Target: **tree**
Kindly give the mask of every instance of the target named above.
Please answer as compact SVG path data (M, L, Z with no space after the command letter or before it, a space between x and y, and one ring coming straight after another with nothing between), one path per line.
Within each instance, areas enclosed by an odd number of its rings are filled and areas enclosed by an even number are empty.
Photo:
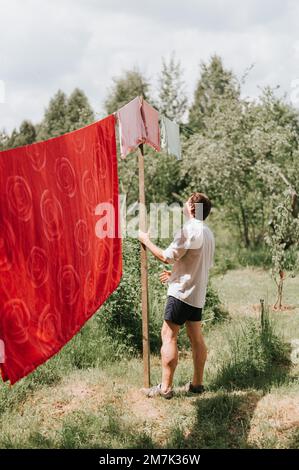
M0 150L5 150L7 148L9 137L5 130L6 129L2 129L1 131L0 129Z
M271 193L279 194L286 188L281 178L275 179L275 186L270 180L270 168L279 168L296 188L297 173L294 169L298 161L298 118L291 108L267 89L257 102L248 102L235 96L226 96L221 98L209 117L205 117L205 132L201 134L195 134L187 141L184 151L185 157L182 163L182 171L184 178L189 178L188 192L201 189L207 192L213 200L214 205L224 207L227 221L231 222L238 231L241 239L246 247L263 243L267 220L269 216L269 205Z
M299 221L297 207L296 208L297 197L296 193L287 188L283 193L272 197L272 216L269 222L268 229L265 239L270 251L272 259L272 275L277 287L277 299L274 308L281 310L283 307L282 301L283 297L283 291L284 283L287 277L287 271L294 276L296 268L298 270L298 255L299 233Z
M44 117L38 131L37 140L45 140L49 138L58 136L66 133L68 129L67 124L67 98L65 93L59 90L50 101L48 108L46 109Z
M30 121L26 120L24 120L21 124L19 130L20 131L14 131L11 136L9 140L9 144L10 148L18 147L23 145L32 144L36 139L36 131L35 127Z
M190 109L189 116L189 126L196 131L201 131L202 133L205 129L205 118L211 116L214 110L219 104L222 98L238 98L240 94L238 82L232 72L224 69L221 58L217 55L213 55L208 64L202 62L200 66L201 70L201 74L194 95L194 101Z
M66 110L66 125L67 131L71 131L80 128L93 122L95 118L94 113L89 102L87 97L83 91L77 88L76 88L69 97L67 101Z
M141 74L137 69L133 69L125 72L123 76L119 77L113 79L114 84L109 93L109 94L104 103L106 112L110 114L118 110L118 109L126 104L137 96L143 96L147 101L149 98L148 92L149 90L149 84L145 78Z
M171 119L179 123L182 119L187 109L187 97L184 88L184 82L182 78L182 71L180 62L175 60L175 56L173 53L168 63L163 58L162 65L162 70L159 79L159 92L158 105L160 112L164 114Z

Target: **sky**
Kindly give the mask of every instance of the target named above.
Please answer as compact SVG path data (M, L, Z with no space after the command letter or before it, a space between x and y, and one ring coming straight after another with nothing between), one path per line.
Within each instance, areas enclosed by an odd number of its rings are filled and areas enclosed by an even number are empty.
M151 0L0 0L0 129L4 128L9 132L20 124L23 119L30 119L34 123L39 122L51 97L60 89L69 94L76 87L84 89L99 119L105 115L103 102L112 85L112 78L121 76L124 71L137 67L153 85L153 95L157 91L158 79L163 57L168 60L173 51L182 65L188 98L191 104L196 83L199 77L201 61L208 61L212 54L220 55L226 68L230 69L240 78L252 66L242 90L243 95L253 99L258 96L264 86L280 87L278 92L286 95L295 105L299 105L299 2L294 0Z

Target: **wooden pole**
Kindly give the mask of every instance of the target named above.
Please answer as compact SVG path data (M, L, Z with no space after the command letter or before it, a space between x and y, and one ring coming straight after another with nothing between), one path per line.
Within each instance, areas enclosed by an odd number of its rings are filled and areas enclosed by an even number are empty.
M144 387L150 387L150 356L149 333L148 295L148 283L147 260L147 254L146 247L141 243L141 291L142 313L142 327L143 349L143 366L144 372L143 379ZM146 211L145 200L144 171L144 155L143 144L140 144L138 150L139 185L139 201L140 205L139 212L139 226L140 230L147 231Z

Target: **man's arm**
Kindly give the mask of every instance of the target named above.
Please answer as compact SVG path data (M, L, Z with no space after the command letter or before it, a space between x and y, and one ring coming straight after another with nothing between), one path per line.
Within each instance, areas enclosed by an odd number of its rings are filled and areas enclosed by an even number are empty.
M156 245L150 240L149 235L147 232L143 232L139 230L139 234L138 235L139 241L147 247L155 257L164 263L168 263L167 259L164 255L163 250Z

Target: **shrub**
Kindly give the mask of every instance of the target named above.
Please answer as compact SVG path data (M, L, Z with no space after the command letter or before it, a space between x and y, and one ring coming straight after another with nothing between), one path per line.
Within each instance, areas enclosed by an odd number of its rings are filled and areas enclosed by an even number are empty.
M218 294L216 290L209 284L207 289L206 300L205 306L203 312L203 320L209 320L206 324L214 324L226 320L228 317L228 312L224 309L222 305Z
M125 239L123 243L123 277L118 287L107 300L97 316L97 320L112 338L116 338L118 342L123 343L127 348L127 350L132 352L137 350L141 350L142 344L142 331L140 295L140 255L139 257L140 244L137 240L131 239Z
M242 321L230 331L229 340L229 352L220 369L214 382L214 387L242 388L255 387L266 389L273 383L278 383L285 380L290 363L289 354L289 347L279 335L275 331L273 322L270 319L266 311L262 323L252 318L248 318Z

